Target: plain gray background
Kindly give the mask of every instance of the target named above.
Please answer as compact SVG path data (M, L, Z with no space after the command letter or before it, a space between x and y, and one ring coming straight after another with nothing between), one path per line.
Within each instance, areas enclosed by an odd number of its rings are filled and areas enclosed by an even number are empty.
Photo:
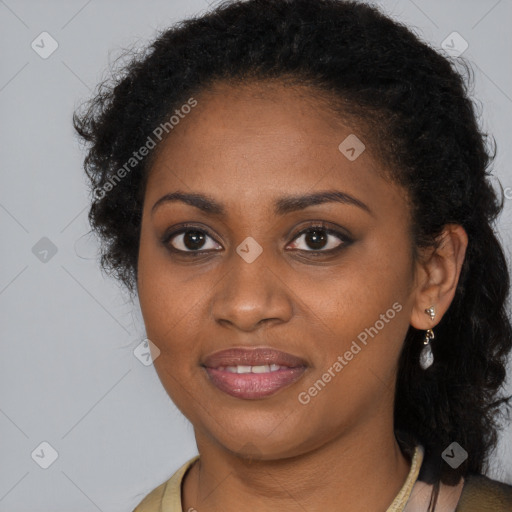
M1 153L0 223L2 232L0 286L2 356L0 362L0 512L127 512L196 452L192 428L166 395L152 365L145 366L132 352L145 336L138 305L132 305L116 283L102 276L95 258L96 240L87 234L87 190L82 168L83 153L72 130L71 113L90 93L107 71L109 62L124 47L147 44L158 30L190 15L204 12L209 6L204 0L101 0L59 1L0 0L0 37L2 52L0 73ZM482 107L482 127L494 135L499 148L494 170L508 193L499 228L509 261L512 244L512 187L511 158L512 73L510 69L512 4L509 0L387 0L376 3L437 47L455 30L470 45L462 55L472 63L476 82L475 95ZM490 476L512 483L512 426L503 432ZM30 45L43 32L48 32L59 45L55 52L44 60ZM41 443L49 442L59 457L45 470L36 462L51 456L51 449Z

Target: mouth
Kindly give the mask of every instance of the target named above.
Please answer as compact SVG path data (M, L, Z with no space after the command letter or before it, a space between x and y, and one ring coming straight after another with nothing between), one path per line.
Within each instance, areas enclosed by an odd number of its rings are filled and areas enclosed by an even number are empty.
M210 382L220 390L234 397L244 399L260 399L272 395L289 386L301 378L308 366L303 359L291 354L264 347L251 349L243 348L235 348L213 353L206 357L202 365L206 372Z

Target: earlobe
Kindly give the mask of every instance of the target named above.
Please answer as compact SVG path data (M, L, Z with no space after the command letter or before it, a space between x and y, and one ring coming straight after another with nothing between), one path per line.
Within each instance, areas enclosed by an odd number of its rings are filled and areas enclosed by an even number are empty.
M437 248L428 248L422 261L418 262L417 273L415 304L411 313L410 325L421 330L431 329L433 325L424 311L433 306L436 313L437 324L448 309L455 295L468 243L468 238L466 232L462 226L457 224L446 224L439 238L439 244Z

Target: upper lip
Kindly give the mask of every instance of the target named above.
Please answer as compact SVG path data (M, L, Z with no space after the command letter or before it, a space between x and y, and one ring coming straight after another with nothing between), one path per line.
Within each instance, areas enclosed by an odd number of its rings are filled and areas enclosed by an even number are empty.
M206 356L203 362L203 366L213 368L242 365L251 366L268 365L273 364L290 367L300 367L307 366L307 363L301 358L288 353L276 350L269 347L251 348L231 348L215 352Z

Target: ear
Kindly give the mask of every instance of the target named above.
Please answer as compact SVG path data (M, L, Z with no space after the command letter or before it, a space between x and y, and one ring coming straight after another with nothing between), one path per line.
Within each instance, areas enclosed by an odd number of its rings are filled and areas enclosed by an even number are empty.
M416 264L415 281L415 297L414 306L411 312L410 324L417 329L424 330L432 328L439 322L449 307L454 297L466 251L468 240L466 232L462 226L457 224L446 224L439 238L440 243L438 249L430 248L421 251L419 260ZM435 318L433 322L425 310L432 306L435 308Z

